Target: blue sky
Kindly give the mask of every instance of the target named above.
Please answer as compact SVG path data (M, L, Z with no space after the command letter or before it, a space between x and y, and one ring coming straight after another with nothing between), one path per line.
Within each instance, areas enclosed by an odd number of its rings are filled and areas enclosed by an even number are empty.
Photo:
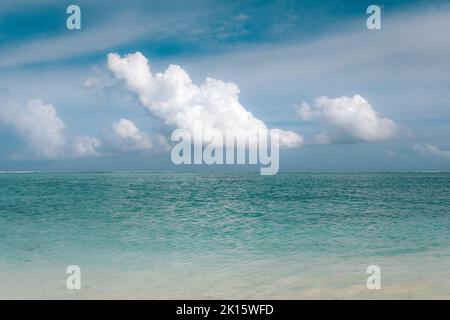
M450 54L450 5L448 1L309 1L135 1L75 1L81 7L82 29L69 31L66 27L66 8L73 2L44 0L33 3L6 0L0 3L0 170L236 170L228 167L220 168L175 167L160 140L167 139L175 126L168 115L155 113L152 106L143 105L138 91L128 89L107 64L108 53L117 53L121 56L139 51L148 59L152 73L165 71L170 64L180 65L198 87L208 77L236 84L239 89L239 104L267 126L295 133L304 139L302 145L281 150L281 170L450 170ZM382 30L366 29L366 7L374 3L381 7ZM137 129L135 136L123 138L120 129ZM359 110L355 115L351 106Z

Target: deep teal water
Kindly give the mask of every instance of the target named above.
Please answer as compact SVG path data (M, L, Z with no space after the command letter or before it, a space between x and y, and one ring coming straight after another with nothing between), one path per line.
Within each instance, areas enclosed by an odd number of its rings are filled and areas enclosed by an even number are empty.
M154 173L0 173L0 296L9 297L155 297L245 297L287 298L400 297L449 296L450 238L450 173L280 173L275 176L261 176L256 174ZM79 264L83 271L83 289L75 294L64 289L65 267L70 264ZM379 264L383 271L384 288L375 295L365 287L365 267L370 264Z

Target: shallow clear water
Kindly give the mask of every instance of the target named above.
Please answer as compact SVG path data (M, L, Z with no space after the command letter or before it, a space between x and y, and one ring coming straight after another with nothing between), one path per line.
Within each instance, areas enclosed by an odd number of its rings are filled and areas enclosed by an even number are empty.
M0 298L364 298L450 298L450 173L280 173L275 176L262 176L258 174L152 173L4 173L0 175ZM82 271L82 290L66 290L66 266L79 265ZM382 290L368 290L366 286L366 267L374 264L381 268Z

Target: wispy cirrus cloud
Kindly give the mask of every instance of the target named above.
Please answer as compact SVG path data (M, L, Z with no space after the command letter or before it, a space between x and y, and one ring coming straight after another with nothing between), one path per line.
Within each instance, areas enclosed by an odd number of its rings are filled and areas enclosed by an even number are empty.
M318 82L328 84L332 81L339 81L345 84L374 83L397 81L404 81L398 85L407 85L413 80L419 82L448 79L450 45L447 34L440 31L450 29L450 6L443 6L440 10L426 9L388 15L388 11L383 11L383 30L367 31L363 13L358 20L342 21L340 31L327 34L313 40L305 41L298 39L298 41L279 44L265 44L249 46L218 55L203 58L198 61L192 61L192 68L207 70L214 75L219 75L225 78L233 77L244 83L256 86L268 83L272 84L282 82L289 89L301 82L302 86Z
M136 10L130 10L113 15L107 19L86 21L84 18L82 30L71 31L67 30L43 37L40 36L11 43L7 46L0 46L0 68L9 68L37 63L60 61L90 55L126 45L139 40L153 41L164 38L179 37L191 32L197 22L206 13L200 10L180 15L156 15L149 17Z
M436 157L440 157L446 159L450 159L450 150L443 150L434 145L430 144L425 144L421 145L417 145L412 148L421 154L427 156Z

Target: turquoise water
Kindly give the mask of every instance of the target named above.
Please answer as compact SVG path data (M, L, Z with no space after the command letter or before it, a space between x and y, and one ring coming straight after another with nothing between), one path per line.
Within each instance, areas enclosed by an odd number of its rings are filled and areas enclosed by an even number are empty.
M450 298L450 173L280 173L274 176L262 176L258 174L160 173L2 173L0 177L0 298L301 298L325 299L360 298ZM82 290L66 290L66 266L79 265L82 271ZM382 290L368 290L366 286L366 267L374 264L381 268Z

